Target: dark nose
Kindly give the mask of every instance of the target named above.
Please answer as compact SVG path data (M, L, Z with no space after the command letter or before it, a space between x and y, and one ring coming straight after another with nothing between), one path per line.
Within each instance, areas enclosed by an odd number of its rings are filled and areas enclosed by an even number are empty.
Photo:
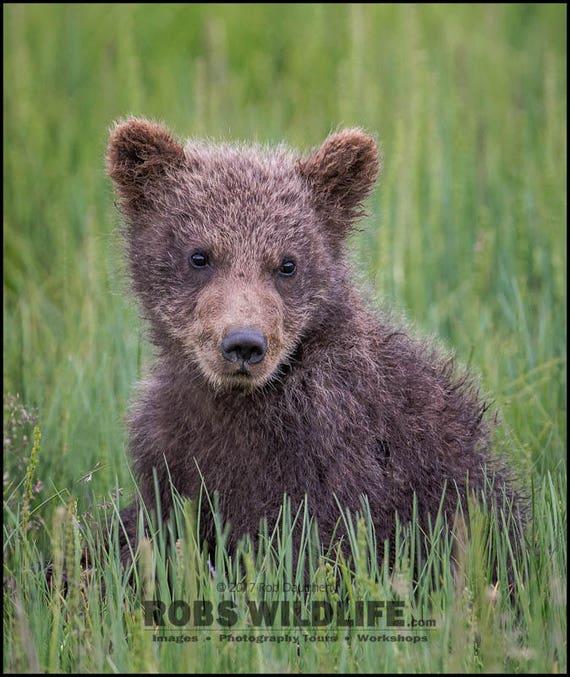
M221 343L221 350L224 357L227 361L246 363L253 365L263 360L267 350L267 344L263 334L260 330L246 328L248 329L242 329L234 330L223 339Z

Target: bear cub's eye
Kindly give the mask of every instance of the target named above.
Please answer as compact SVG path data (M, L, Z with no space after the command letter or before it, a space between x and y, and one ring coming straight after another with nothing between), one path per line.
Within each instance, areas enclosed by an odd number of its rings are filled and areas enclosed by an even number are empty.
M204 268L210 265L210 261L208 256L205 252L197 251L190 255L189 260L191 267L199 269Z
M293 276L296 271L297 267L295 261L292 259L287 257L282 261L281 265L278 270L279 275L287 277Z

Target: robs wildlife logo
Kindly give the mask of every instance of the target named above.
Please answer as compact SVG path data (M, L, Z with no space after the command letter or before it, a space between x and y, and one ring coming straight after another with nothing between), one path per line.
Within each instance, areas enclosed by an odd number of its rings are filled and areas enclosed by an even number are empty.
M279 600L269 601L259 601L249 600L245 602L245 618L233 600L224 600L215 605L209 601L199 600L193 601L175 600L168 604L158 600L145 600L143 604L145 625L149 627L182 628L206 628L214 626L225 628L234 628L240 621L249 628L299 628L335 626L339 628L366 628L378 630L394 630L408 628L435 628L435 620L424 621L406 617L406 605L404 601L395 600L387 601L376 600L368 601L356 601L350 605L340 601L335 604L325 601L312 601L306 605L299 601Z

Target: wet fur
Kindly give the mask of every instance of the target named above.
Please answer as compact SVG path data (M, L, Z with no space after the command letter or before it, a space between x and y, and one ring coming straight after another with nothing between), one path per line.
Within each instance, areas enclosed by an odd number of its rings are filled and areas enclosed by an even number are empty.
M182 496L198 497L202 474L209 492L218 492L222 514L231 525L230 548L245 533L256 535L261 517L276 520L285 491L296 506L306 493L323 541L327 544L339 519L338 505L359 510L361 495L367 495L379 543L393 534L396 512L404 523L411 519L415 492L421 525L437 513L445 485L444 512L452 519L458 497L465 499L468 484L477 494L485 490L485 474L496 473L491 500L518 497L509 476L490 452L490 425L472 377L455 372L452 361L390 320L368 309L355 288L345 254L346 239L378 174L379 158L375 140L359 129L342 130L305 158L282 146L275 148L190 142L183 146L161 125L133 118L119 123L111 133L106 162L125 218L124 234L132 281L157 350L148 378L141 383L128 420L131 459L142 495L149 508L155 505L153 471L157 474L164 517L172 510L168 474ZM268 355L247 377L240 377L220 358L219 343L225 331L246 324L260 328L268 338ZM211 252L215 265L209 272L191 270L187 256L196 248ZM291 279L282 279L275 273L284 255L295 256L299 272ZM213 523L208 509L203 511L203 538L213 542ZM136 506L123 513L134 544Z

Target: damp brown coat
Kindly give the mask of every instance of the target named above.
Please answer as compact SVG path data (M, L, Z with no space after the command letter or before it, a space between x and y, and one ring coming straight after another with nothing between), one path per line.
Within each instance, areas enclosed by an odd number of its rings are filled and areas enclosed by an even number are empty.
M217 492L223 517L231 526L230 547L245 533L256 534L261 517L276 520L286 491L295 506L307 495L310 510L317 520L323 542L328 543L339 517L338 504L356 511L364 494L368 500L379 544L393 533L396 512L403 523L411 519L415 494L422 523L437 513L445 486L444 512L452 518L458 498L465 498L467 487L498 497L504 489L508 498L517 494L490 450L489 424L473 378L455 371L451 360L389 318L368 308L355 287L346 255L346 240L378 175L379 157L375 139L358 128L332 133L321 146L305 157L286 148L177 141L162 125L131 117L113 127L106 160L124 218L124 235L132 285L156 347L155 360L132 405L128 422L131 459L141 492L149 508L155 505L153 471L157 474L162 509L166 517L171 509L170 476L181 495L198 497L203 477L208 492ZM212 542L214 524L204 511L203 538ZM485 489L485 472L497 472L494 490ZM134 541L134 511L125 512L127 526Z

